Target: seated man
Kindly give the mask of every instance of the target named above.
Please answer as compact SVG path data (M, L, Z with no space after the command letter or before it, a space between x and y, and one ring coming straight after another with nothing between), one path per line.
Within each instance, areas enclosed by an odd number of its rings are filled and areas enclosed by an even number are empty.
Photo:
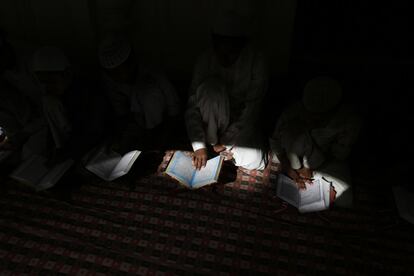
M284 111L279 119L270 141L271 148L280 162L282 171L296 182L300 189L306 188L305 183L310 182L314 175L318 173L331 183L336 193L335 204L343 206L352 206L352 191L350 185L350 175L345 161L348 156L361 128L361 121L351 107L342 103L342 89L338 82L328 77L318 77L308 82L304 90L302 101L294 104Z
M103 83L103 87L112 105L115 117L114 122L116 136L112 148L121 153L134 149L146 150L149 149L159 149L165 147L168 140L172 138L176 118L180 111L180 106L178 97L174 88L168 80L162 75L146 68L142 63L138 63L133 51L132 46L124 37L116 36L110 36L101 42L99 49L99 57L100 63L103 69L102 75Z
M35 75L43 89L43 112L47 123L50 136L52 155L55 162L67 158L71 158L78 161L85 153L99 142L103 134L102 124L103 116L99 109L101 105L99 97L94 96L86 83L72 73L69 62L66 56L60 49L53 47L44 47L39 49L34 53L33 60L33 70Z
M255 128L261 109L261 104L266 92L268 75L263 56L250 45L246 24L243 18L231 12L224 12L218 16L212 27L212 48L200 56L195 65L186 115L186 122L187 130L194 152L194 165L198 169L206 165L207 157L207 146L213 146L214 152L232 151L236 165L241 166L248 164L248 169L260 169L264 166L260 144L260 132Z
M37 153L46 147L38 139L44 135L45 126L39 106L34 98L32 98L27 94L35 95L36 92L31 90L28 86L21 85L30 79L27 74L23 81L22 74L19 74L19 70L12 45L6 40L3 34L0 34L0 128L2 128L3 138L0 144L0 150L16 150L15 152L22 150L22 158L25 159L29 154Z

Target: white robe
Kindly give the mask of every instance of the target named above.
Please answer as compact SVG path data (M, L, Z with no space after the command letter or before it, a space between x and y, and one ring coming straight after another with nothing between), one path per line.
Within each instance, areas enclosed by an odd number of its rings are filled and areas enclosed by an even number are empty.
M302 103L296 103L287 109L278 120L275 130L270 140L271 149L277 155L286 154L290 162L293 169L298 169L303 166L314 170L316 174L323 176L331 182L337 193L336 198L347 197L346 201L350 202L350 173L346 161L356 140L361 127L361 120L350 107L342 106L333 114L328 118L317 120L312 120L312 114L307 112Z
M261 110L261 104L266 92L268 83L268 74L263 55L248 45L242 51L236 63L228 68L221 67L212 49L207 51L198 58L195 66L186 113L186 122L187 130L194 151L203 148L208 144L224 143L231 147L235 146L257 150L258 142L253 140L256 136L255 125ZM235 156L242 161L235 163L244 164L251 163L262 167L260 161L246 161L248 157L257 156L249 151L242 150Z

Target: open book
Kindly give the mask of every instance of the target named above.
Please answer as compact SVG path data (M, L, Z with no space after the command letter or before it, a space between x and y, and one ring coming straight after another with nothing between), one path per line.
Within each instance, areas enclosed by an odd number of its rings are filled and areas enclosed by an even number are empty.
M220 172L223 160L224 157L218 156L207 161L206 166L200 170L196 170L192 163L192 158L186 155L180 151L176 151L173 156L165 172L172 177L178 180L182 184L187 187L191 189L196 189L204 186L210 184L217 182L219 177Z
M73 160L67 160L51 167L46 166L47 158L37 155L33 155L32 157L28 159L15 170L10 176L11 178L16 180L33 188L37 191L44 190L50 188L56 184L63 175L73 164Z
M112 151L108 153L105 149L106 148L102 148L91 157L85 168L102 179L109 182L127 174L138 157L141 152L136 150L129 152L122 156L118 153Z
M278 178L277 187L277 196L282 199L294 206L302 213L309 212L319 211L324 210L329 208L330 202L330 183L322 179L315 179L312 184L306 184L306 190L299 190L296 183L291 179L283 174L279 174Z

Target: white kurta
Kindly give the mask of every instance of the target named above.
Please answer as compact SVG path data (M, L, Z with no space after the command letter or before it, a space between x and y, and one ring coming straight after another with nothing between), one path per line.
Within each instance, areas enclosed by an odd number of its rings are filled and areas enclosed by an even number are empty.
M346 106L342 106L333 114L326 118L317 119L313 119L311 113L307 112L302 103L296 103L290 107L283 113L279 119L274 132L270 140L271 149L277 155L286 154L290 162L293 169L300 169L302 166L316 170L316 173L322 175L331 181L337 193L337 199L350 188L350 175L345 160L349 156L352 146L356 140L361 127L361 120L351 108Z
M254 149L257 145L252 141L254 137L255 125L261 110L261 104L266 92L268 83L268 74L263 55L248 45L242 52L235 64L228 68L221 67L212 49L199 56L195 66L186 113L186 119L187 131L194 151L206 147L206 144L214 144L218 142L230 145L230 147L237 146ZM249 156L243 157L241 153L235 155L244 160Z
M249 148L239 147L235 146L237 147L233 147L230 151L233 155L233 157L235 161L235 165L238 167L242 167L249 170L261 170L265 169L265 165L266 166L262 150L253 148Z

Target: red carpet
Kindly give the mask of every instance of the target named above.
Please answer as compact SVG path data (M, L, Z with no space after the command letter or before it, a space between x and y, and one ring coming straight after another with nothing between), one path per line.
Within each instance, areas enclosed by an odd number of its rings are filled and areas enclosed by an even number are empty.
M335 209L326 212L301 215L293 208L275 198L269 184L262 184L263 174L259 172L239 172L238 180L216 190L208 189L193 191L178 189L173 181L161 176L148 177L137 182L133 191L121 183L101 183L85 185L73 195L73 200L69 203L55 199L46 193L36 194L18 189L9 189L0 196L0 275L25 273L43 275L58 273L85 275L131 273L147 275L180 274L242 274L265 273L276 275L323 275L329 273L345 275L366 275L381 273L385 275L408 275L414 272L414 239L412 226L397 219L392 201L385 195L373 195L360 187L356 187L356 206L354 210ZM171 155L167 154L160 168L164 167Z

